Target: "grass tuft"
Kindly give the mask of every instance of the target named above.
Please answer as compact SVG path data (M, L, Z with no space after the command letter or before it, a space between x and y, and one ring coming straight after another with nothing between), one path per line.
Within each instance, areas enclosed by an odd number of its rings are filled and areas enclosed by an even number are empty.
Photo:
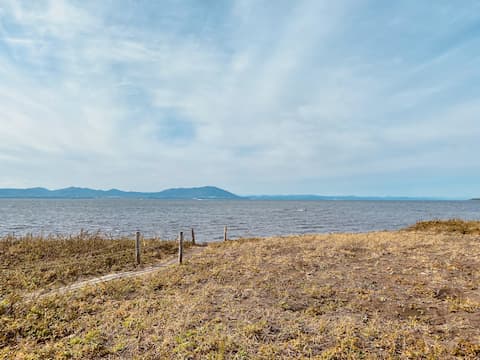
M467 221L459 219L451 219L447 220L438 220L422 221L417 223L412 226L408 227L407 230L412 231L428 231L438 233L450 233L461 234L480 235L480 221Z

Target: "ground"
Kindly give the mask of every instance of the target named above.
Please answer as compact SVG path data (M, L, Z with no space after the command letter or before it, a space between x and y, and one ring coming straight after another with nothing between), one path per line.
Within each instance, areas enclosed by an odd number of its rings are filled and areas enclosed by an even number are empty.
M312 235L240 240L214 244L186 262L143 277L115 281L65 294L60 294L34 299L25 299L16 291L4 296L0 306L0 358L124 358L233 359L311 358L326 359L418 359L480 358L480 228L479 224L462 222L440 223L430 222L403 231L356 234Z
M113 239L99 233L89 233L83 232L74 236L60 236L36 237L29 235L21 237L7 236L0 240L0 298L12 293L19 293L39 291L62 286L79 280L121 271L130 271L138 269L135 259L135 240L126 238ZM178 246L176 241L165 241L158 239L141 239L142 265L152 265L177 253ZM187 249L191 244L187 240L184 245Z

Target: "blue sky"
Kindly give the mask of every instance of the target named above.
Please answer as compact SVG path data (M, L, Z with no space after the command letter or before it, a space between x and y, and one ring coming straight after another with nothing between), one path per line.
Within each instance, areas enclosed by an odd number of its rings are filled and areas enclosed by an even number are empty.
M66 0L34 1L0 0L0 187L39 187L58 188L72 185L106 189L114 187L129 190L153 191L176 186L216 185L240 194L296 193L460 197L480 196L480 3L476 1L384 1L348 0L264 1L258 0L206 1L84 1Z

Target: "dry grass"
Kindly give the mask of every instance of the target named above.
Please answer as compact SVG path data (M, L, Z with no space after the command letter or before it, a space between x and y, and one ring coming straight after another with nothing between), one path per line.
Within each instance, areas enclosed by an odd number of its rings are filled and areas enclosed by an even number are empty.
M480 358L480 236L454 232L432 233L430 227L428 232L412 231L325 235L243 240L210 245L200 256L193 258L182 266L174 266L142 278L115 281L74 293L52 296L27 302L13 295L6 297L0 306L0 358L61 358L232 359L312 358L321 359L423 359Z
M480 235L480 221L466 221L459 219L451 219L449 220L441 220L421 221L410 227L406 230L417 231L428 231L436 233L452 233L465 234Z
M64 237L38 237L28 236L16 238L11 236L0 239L0 298L12 292L22 292L54 287L67 284L82 279L118 271L135 269L134 256L135 243L133 239L110 239L100 234L83 233L76 236ZM155 263L169 255L175 254L177 250L177 244L173 241L164 241L157 239L144 239L142 243L142 264L149 264Z

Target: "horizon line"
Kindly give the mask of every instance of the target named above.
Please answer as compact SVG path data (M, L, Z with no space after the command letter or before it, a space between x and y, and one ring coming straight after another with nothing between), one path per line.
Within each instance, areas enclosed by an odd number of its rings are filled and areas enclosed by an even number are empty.
M426 200L440 200L449 201L480 200L477 196L467 197L450 197L440 196L418 195L360 195L350 194L344 195L336 194L332 195L308 193L281 193L269 194L263 193L251 194L238 194L217 186L211 185L206 185L202 186L189 186L171 187L155 191L124 190L113 187L108 189L94 188L78 186L70 186L58 188L50 188L41 186L27 187L23 188L17 187L2 187L0 190L13 190L22 191L39 189L37 190L45 190L49 192L53 192L70 189L87 190L102 192L117 191L124 193L152 194L159 193L169 190L188 190L208 188L213 188L221 190L242 198L247 198L264 197L268 198L295 197L307 197L330 198L326 200L336 200L332 198L339 198L340 201L343 198L372 199L385 199ZM32 198L40 198L38 195ZM17 198L19 197L12 196L11 198Z

